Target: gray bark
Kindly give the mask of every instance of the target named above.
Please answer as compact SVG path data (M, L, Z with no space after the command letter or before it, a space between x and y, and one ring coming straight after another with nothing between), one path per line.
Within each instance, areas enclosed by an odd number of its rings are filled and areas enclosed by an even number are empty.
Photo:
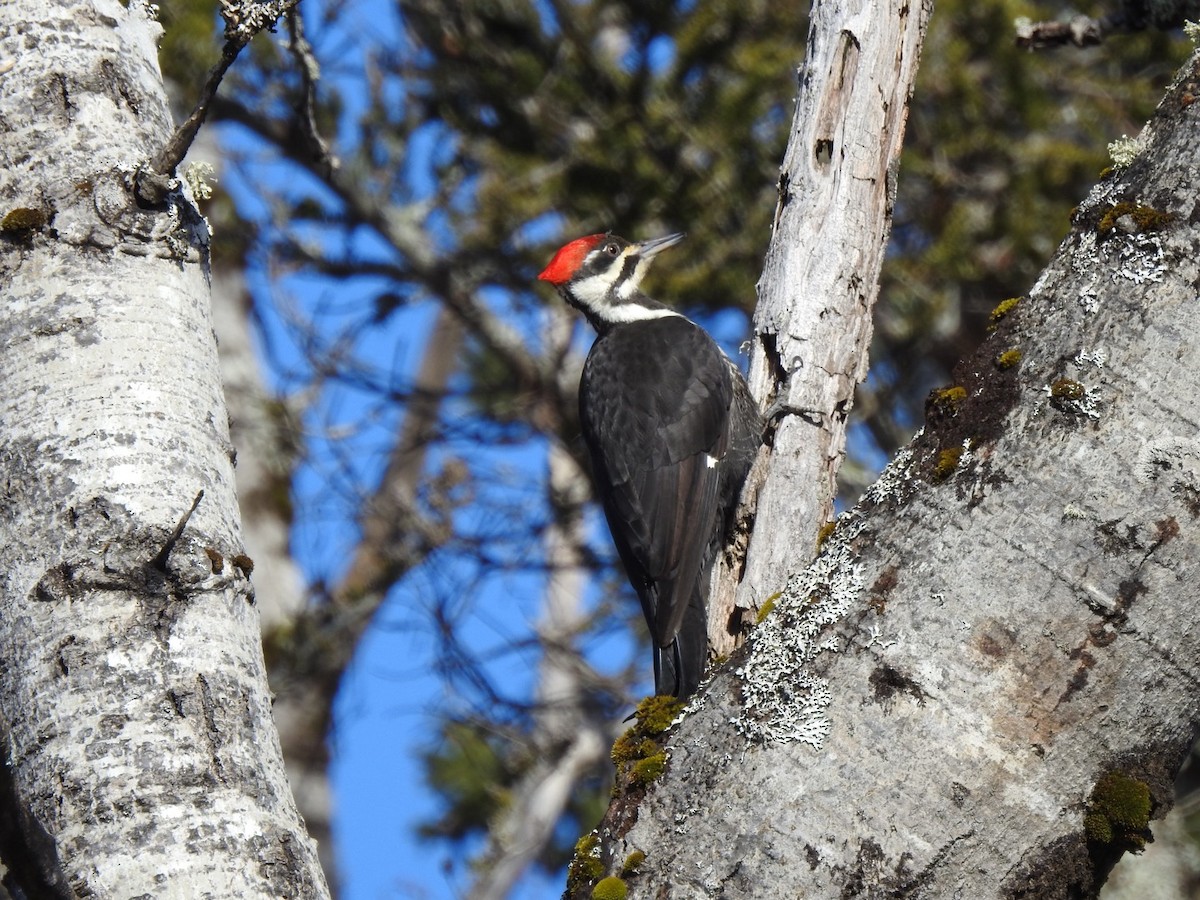
M1173 778L1200 721L1200 646L1195 625L1195 585L1200 582L1200 350L1200 108L1193 103L1200 56L1189 61L1140 138L1138 156L1100 183L1075 213L1072 232L1028 296L996 321L995 331L955 375L962 389L932 408L924 430L848 514L813 565L789 580L784 558L762 580L783 590L774 610L669 737L669 769L636 809L636 825L601 833L610 872L635 849L647 854L639 874L628 879L631 897L1093 897L1112 863L1145 836L1135 814L1123 825L1107 814L1103 781L1111 772L1150 797L1154 817L1171 808ZM781 527L760 510L759 529Z
M290 794L274 725L233 487L233 464L209 307L206 225L183 194L175 191L159 209L137 205L130 188L131 175L172 133L154 47L160 30L143 2L27 3L0 4L0 473L0 722L4 751L0 777L0 853L25 895L61 897L326 897L324 880Z

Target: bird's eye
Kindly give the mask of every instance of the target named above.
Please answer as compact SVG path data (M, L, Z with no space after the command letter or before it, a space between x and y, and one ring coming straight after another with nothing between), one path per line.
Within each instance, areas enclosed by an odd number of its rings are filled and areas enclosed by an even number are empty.
M614 243L608 243L604 249L609 255L615 257L619 254L620 250L619 246Z

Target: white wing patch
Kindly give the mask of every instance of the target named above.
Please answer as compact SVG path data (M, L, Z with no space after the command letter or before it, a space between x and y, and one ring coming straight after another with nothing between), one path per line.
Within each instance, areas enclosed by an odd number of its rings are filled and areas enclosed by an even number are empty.
M719 463L719 459L709 454L706 454L706 460L707 468L712 469L716 467Z

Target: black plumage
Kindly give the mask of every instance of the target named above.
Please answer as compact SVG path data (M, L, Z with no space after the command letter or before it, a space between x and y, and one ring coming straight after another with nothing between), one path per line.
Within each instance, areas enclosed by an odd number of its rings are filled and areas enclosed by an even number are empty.
M609 235L594 235L565 245L540 277L556 285L566 300L583 312L599 332L584 367L580 388L580 415L594 480L618 553L640 601L654 644L656 693L683 697L693 692L701 680L707 653L706 595L709 567L725 533L725 526L760 441L761 420L741 373L701 327L643 294L636 286L650 258L682 235L634 245Z
M675 316L614 326L598 337L587 359L580 385L581 420L596 483L617 549L640 601L654 641L656 692L686 696L698 686L706 652L707 632L702 599L710 545L717 517L720 460L726 455L732 389L729 366L710 337L686 318ZM690 608L699 621L680 635Z

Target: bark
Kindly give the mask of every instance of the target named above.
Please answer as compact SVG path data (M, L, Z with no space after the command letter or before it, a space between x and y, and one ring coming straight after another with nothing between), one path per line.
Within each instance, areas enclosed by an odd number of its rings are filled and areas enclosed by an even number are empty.
M814 564L790 580L767 619L669 737L669 770L634 810L632 794L611 809L602 857L612 872L636 849L647 854L638 875L627 878L631 897L1091 897L1116 859L1148 838L1147 815L1161 816L1172 804L1172 782L1200 720L1200 643L1195 626L1194 587L1200 577L1200 456L1195 399L1200 393L1200 368L1194 336L1200 327L1200 119L1194 99L1200 67L1200 53L1192 57L1141 136L1131 163L1107 176L1077 210L1071 233L1028 296L998 309L991 337L957 371L958 387L932 402L923 431L840 524ZM758 528L780 527L760 510Z
M130 188L136 168L172 134L154 46L160 31L144 3L77 2L0 4L0 324L0 462L5 488L0 494L0 643L6 648L0 674L0 726L4 755L0 778L0 850L12 881L27 896L325 897L328 892L287 785L270 703L234 492L232 458L209 307L206 224L177 190L158 208L138 204Z

